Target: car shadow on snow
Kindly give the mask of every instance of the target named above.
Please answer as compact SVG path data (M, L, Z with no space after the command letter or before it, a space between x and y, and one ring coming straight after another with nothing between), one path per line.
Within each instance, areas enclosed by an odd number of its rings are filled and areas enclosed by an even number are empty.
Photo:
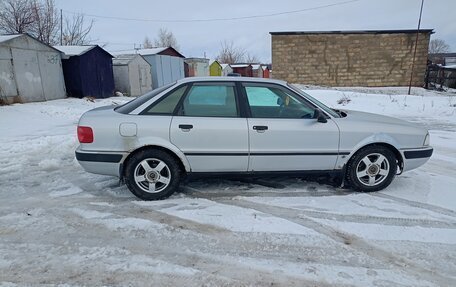
M255 177L224 178L216 177L192 178L185 178L181 183L180 188L170 198L188 197L212 199L210 198L233 198L237 196L250 197L312 197L335 196L345 196L356 192L344 187L340 188L340 179L333 178L327 175L310 175L301 177L291 176ZM79 182L78 185L82 190L88 192L93 196L103 198L107 197L111 200L118 200L122 201L126 199L139 200L128 190L127 186L116 178L100 176L94 176L93 181L89 180L84 183Z
M213 198L242 196L245 197L309 197L332 196L344 196L355 192L349 189L340 187L340 179L334 178L324 175L306 176L299 177L293 176L288 176L240 178L212 178L186 179L181 185L179 192L182 195L186 195L194 197Z

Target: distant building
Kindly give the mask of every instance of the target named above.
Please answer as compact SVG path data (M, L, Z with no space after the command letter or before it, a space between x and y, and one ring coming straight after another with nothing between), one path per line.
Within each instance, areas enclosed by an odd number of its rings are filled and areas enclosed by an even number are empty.
M210 61L209 69L210 71L210 76L222 76L222 66L217 60L214 60Z
M138 54L142 55L147 62L151 65L152 85L153 89L163 86L185 77L184 66L184 59L185 57L172 47L161 47L159 48L142 49L127 51L123 51L122 54Z
M188 65L188 71L186 75L184 76L189 77L200 77L209 76L209 59L201 58L187 58L183 61Z
M263 65L262 67L263 71L263 78L270 78L270 71L268 66L267 65Z
M295 83L335 86L407 86L410 80L417 30L374 30L372 31L339 31L317 32L272 32L272 64L274 68L274 78L280 79ZM412 81L412 86L422 86L426 69L430 36L433 32L429 29L422 29L419 34L416 56Z
M54 47L64 53L62 60L65 83L68 96L81 98L86 97L105 98L113 96L114 90L114 82L112 62L113 56L105 50L97 45L87 45L85 46L56 46Z
M233 73L237 73L244 77L253 77L252 65L248 64L232 64L230 65L233 71Z
M66 97L65 87L62 69L61 56L61 52L53 48L26 34L17 34L0 36L0 102L13 103L22 103L60 99Z
M250 65L252 66L252 73L253 77L263 78L263 69L261 65L259 64L254 64Z
M227 76L228 74L233 73L233 70L229 64L221 64L222 70L222 76Z
M121 92L125 95L137 97L144 94L152 89L151 65L139 54L130 54L128 55L118 55L112 59L113 67L115 90Z
M433 64L437 64L443 66L448 66L453 67L451 66L456 66L456 53L435 53L433 54L429 54L429 59Z

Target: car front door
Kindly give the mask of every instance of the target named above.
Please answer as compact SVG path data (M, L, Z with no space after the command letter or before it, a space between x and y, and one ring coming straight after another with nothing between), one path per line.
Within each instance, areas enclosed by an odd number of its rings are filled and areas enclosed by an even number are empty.
M248 161L248 138L247 119L240 116L239 102L234 82L203 82L193 84L181 101L177 113L172 119L170 130L170 139L187 157L191 166L192 172L238 172L247 171Z
M248 120L249 138L249 171L284 171L317 170L333 170L338 156L339 130L336 124L328 118L326 123L319 122L314 118L315 106L300 96L288 89L280 85L252 83L244 83L242 90L246 98L250 113Z

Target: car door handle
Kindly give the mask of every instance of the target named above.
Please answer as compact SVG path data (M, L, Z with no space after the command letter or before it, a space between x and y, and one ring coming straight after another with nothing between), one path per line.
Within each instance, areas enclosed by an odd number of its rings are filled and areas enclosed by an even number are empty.
M193 128L193 125L189 124L179 124L179 128L185 130L189 130Z
M268 130L268 126L253 126L253 129L259 131L263 131Z

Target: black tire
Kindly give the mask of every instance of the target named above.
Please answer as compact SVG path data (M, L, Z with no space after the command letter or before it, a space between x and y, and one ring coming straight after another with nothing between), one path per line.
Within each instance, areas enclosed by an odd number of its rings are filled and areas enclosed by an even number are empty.
M182 175L182 172L177 161L168 153L160 150L147 149L147 150L140 151L132 155L127 162L125 168L125 182L130 191L137 197L143 200L159 200L167 198L178 189ZM141 180L142 176L145 180Z
M365 192L371 192L381 190L390 185L396 174L397 170L397 161L394 152L388 148L383 146L373 145L364 148L357 152L348 162L346 176L347 181L352 189ZM367 175L362 176L365 172ZM369 166L366 162L371 164Z

